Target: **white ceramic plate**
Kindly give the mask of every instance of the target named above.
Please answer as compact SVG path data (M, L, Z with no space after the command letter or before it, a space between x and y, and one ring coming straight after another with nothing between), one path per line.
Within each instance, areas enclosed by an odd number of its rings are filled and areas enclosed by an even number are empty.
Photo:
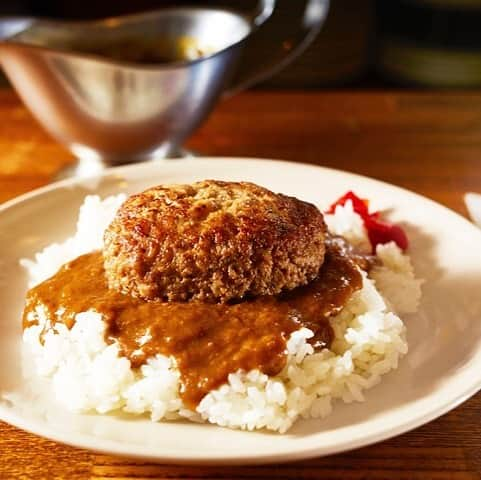
M143 164L109 170L101 177L88 180L67 180L36 191L9 202L0 208L0 302L2 309L0 326L0 418L21 428L61 442L105 452L174 463L257 463L292 460L329 454L355 448L391 437L430 421L458 405L481 388L481 232L464 219L445 208L420 196L387 184L339 171L293 163L242 159L206 158ZM387 375L381 384L368 392L366 403L337 404L332 415L324 420L301 420L285 435L260 432L243 432L184 422L155 424L146 419L136 420L116 416L80 415L64 412L42 395L38 396L22 378L20 371L21 310L26 286L26 276L18 264L19 257L28 257L51 242L63 240L73 232L78 208L86 194L96 193L103 196L119 192L134 193L158 183L189 182L207 178L254 181L275 191L293 195L324 207L350 188L373 201L375 207L391 209L390 218L404 222L411 242L411 253L418 275L426 279L421 310L418 314L405 318L410 349L397 371Z

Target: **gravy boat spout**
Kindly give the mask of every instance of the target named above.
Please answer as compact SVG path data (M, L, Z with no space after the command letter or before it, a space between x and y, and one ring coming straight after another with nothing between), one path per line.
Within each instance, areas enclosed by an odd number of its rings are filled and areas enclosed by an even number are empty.
M238 61L243 50L270 17L275 6L274 0L262 0L253 15L245 15L226 10L206 8L168 8L151 12L90 22L69 22L27 18L0 18L0 62L6 74L24 102L44 127L80 159L76 174L91 173L106 166L178 155L183 142L206 117L227 87L236 91L263 79L296 55L320 28L328 9L328 0L301 1L300 19L292 49L278 52L283 40L276 39L273 57L264 65L246 68L245 63Z

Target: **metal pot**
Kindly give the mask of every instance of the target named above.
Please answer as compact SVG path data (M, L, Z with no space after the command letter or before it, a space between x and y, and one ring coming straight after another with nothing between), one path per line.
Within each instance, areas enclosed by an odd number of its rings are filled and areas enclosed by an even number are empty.
M253 15L245 15L228 10L207 8L172 8L96 21L70 22L28 18L0 18L0 62L11 82L24 102L44 127L80 159L74 174L91 173L108 166L178 155L183 142L206 117L221 96L231 94L266 78L284 66L302 51L317 34L327 14L329 0L296 1L299 18L291 20L297 25L293 36L291 27L289 38L272 39L272 56L262 65L248 68L238 62L241 53L254 34L271 16L276 5L274 0L262 0ZM104 52L111 46L134 38L153 45L157 42L194 42L195 49L203 51L198 58L175 60L165 63L154 61L143 63L113 58Z

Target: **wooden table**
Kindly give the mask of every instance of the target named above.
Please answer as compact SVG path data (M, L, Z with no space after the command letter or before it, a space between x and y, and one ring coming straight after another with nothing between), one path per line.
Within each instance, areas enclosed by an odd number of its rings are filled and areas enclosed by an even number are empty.
M399 93L360 92L282 93L256 91L243 94L222 103L208 121L189 142L189 147L204 154L278 158L330 166L364 174L397 184L425 195L465 215L462 197L465 191L481 191L481 93ZM340 455L280 466L248 467L192 467L157 465L97 454L60 445L0 423L0 479L52 479L209 478L257 478L412 479L481 479L481 393L440 419L414 431L376 445ZM73 160L70 155L47 136L10 91L0 91L0 202L44 184L62 167Z

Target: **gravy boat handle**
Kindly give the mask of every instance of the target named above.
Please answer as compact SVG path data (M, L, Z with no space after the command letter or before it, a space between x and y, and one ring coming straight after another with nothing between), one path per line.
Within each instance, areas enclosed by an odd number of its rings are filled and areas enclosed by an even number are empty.
M327 16L330 0L284 0L261 0L258 7L257 12L253 19L253 23L257 28L248 38L233 78L224 92L222 97L226 98L269 78L284 68L303 52L317 36ZM275 20L267 21L275 17L280 4L288 4L297 6L296 19L292 14L292 20L286 25L281 38L272 33L270 25L275 24ZM270 53L270 59L265 59L266 52ZM259 43L263 45L262 51L258 47Z
M24 30L30 27L35 21L35 19L30 17L10 17L0 16L0 43L14 36Z

